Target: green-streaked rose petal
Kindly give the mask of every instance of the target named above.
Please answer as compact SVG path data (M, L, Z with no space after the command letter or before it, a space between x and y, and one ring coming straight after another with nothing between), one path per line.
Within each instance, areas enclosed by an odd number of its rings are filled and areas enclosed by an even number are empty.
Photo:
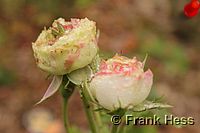
M62 20L61 18L59 19L54 21L53 26L51 28L43 30L41 34L39 36L35 43L32 44L32 46L36 60L37 65L43 70L55 75L63 75L80 68L82 68L91 63L92 60L95 56L98 50L96 34L96 26L95 22L88 20L87 18L83 19L72 19L71 22L65 22L63 18ZM63 24L64 27L65 25L66 24L70 24L74 27L70 29L68 29L67 28L65 32L60 33L60 35L56 36L52 33L52 29L57 31L59 32L63 27L57 26L58 24L57 23ZM55 28L57 27L58 29Z

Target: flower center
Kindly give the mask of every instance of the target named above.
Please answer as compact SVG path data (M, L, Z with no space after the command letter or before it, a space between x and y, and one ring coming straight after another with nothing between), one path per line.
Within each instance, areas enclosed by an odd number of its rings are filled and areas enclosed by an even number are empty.
M119 60L118 56L116 59L114 56L113 60L110 60L101 62L100 69L100 70L97 74L97 75L101 75L116 74L130 75L134 73L142 71L142 63L138 61L134 58L135 59L124 59L123 61L121 57Z

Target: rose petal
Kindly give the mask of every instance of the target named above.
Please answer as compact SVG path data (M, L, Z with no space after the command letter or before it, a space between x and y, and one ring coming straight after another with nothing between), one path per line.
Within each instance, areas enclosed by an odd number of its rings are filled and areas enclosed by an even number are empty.
M138 101L134 103L136 104L141 103L143 101L147 98L150 92L153 82L153 75L150 69L149 69L136 79L139 81L137 82L134 88L134 90L136 97L135 96L134 101Z
M40 101L36 103L36 105L39 104L54 94L59 88L62 82L63 76L54 76L52 81L44 95Z

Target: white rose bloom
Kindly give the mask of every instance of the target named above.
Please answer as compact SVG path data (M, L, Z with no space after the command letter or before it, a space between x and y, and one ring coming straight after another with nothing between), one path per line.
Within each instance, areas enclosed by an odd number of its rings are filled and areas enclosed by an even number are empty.
M33 50L37 65L43 70L55 75L63 75L69 73L74 70L84 67L90 63L95 56L98 50L97 42L96 29L96 23L87 19L88 18L82 19L72 19L68 22L61 18L59 18L53 22L52 27L43 30L37 39L32 45Z
M146 99L150 92L152 86L153 80L153 75L151 71L152 70L146 70L148 71L144 72L143 67L144 67L144 63L140 62L135 58L131 59L121 56L116 55L112 58L107 60L108 61L102 61L100 66L100 70L94 75L90 84L90 90L94 97L96 98L100 105L109 110L114 110L121 107L122 108L127 108L138 104L142 102Z

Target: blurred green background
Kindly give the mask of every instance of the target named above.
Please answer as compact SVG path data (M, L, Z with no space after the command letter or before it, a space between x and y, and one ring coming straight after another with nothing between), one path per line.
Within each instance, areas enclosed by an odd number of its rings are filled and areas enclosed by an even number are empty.
M142 60L148 53L147 67L151 68L154 74L154 83L151 95L164 96L165 101L174 106L170 112L177 116L194 117L196 125L180 128L176 128L172 126L162 126L132 127L126 130L131 133L137 132L142 133L148 132L155 133L177 133L200 132L199 126L200 122L200 65L200 14L191 19L184 17L183 10L184 5L190 0L0 0L0 133L36 133L42 131L41 133L62 133L62 128L60 105L60 98L58 94L54 96L42 104L35 107L34 105L41 97L51 80L45 80L47 75L36 67L35 61L32 52L31 43L35 41L40 32L44 26L49 27L55 18L62 17L68 20L73 17L83 18L86 17L97 22L97 26L100 30L99 46L101 50L101 56L107 58L112 56L117 52L130 57L135 56ZM88 127L87 123L77 91L70 100L70 119L72 123L81 129L81 133L87 131Z

